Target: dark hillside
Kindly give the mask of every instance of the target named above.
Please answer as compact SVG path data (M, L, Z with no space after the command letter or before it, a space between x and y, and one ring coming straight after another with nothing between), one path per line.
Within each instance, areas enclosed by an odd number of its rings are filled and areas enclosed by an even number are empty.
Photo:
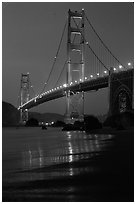
M20 114L18 110L11 104L3 101L2 104L2 126L14 126L18 125L20 118ZM64 116L60 114L54 113L43 113L33 112L29 112L29 119L34 118L38 120L38 122L49 122L64 121Z
M50 122L54 121L54 122L59 120L60 121L64 121L64 116L60 114L54 113L42 113L34 112L30 112L29 115L29 120L31 118L35 118L36 119L40 122L43 122L41 121L46 122Z
M18 124L19 122L19 112L14 106L9 103L3 101L2 104L2 126L13 126Z

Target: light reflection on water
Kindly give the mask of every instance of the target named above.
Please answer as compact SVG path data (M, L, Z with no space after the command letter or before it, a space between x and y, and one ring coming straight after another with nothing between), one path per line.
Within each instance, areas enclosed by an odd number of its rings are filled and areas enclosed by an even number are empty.
M63 163L78 161L80 159L85 159L89 157L95 152L100 152L103 148L103 151L106 144L103 141L103 140L111 138L111 135L85 135L85 133L79 132L81 133L72 132L73 136L72 140L69 136L70 132L66 132L67 138L68 138L67 143L64 144L63 151L60 151L57 149L52 152L46 152L46 150L42 149L42 147L40 143L39 146L36 151L36 149L30 149L27 151L22 152L22 157L23 165L22 169L31 169L52 165ZM90 153L90 155L86 154L84 153ZM62 156L60 153L62 152Z
M87 171L94 171L93 167L75 167L72 165L74 161L75 162L88 159L100 154L101 152L106 150L106 148L111 144L109 143L113 136L112 135L96 134L87 134L84 132L77 131L73 131L63 132L56 130L56 132L51 132L46 131L46 134L50 134L46 137L45 135L37 140L32 141L28 146L20 150L20 156L19 160L20 170L18 171L15 166L10 173L13 173L12 177L7 177L8 182L26 180L39 180L57 178L55 177L70 176L80 174ZM25 134L25 141L27 144L27 138ZM65 163L71 165L69 166L63 165ZM14 148L14 157L16 152ZM39 137L36 134L35 137ZM60 166L61 163L63 166ZM6 167L5 170L6 172Z

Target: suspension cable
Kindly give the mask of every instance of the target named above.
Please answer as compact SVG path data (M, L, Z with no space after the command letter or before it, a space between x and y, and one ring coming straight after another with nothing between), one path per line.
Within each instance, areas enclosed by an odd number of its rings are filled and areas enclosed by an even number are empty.
M57 85L59 81L64 70L65 66L67 62L67 60L65 60L63 67L57 81L54 87L54 89Z
M96 35L100 41L103 45L108 51L117 62L125 68L127 67L124 66L123 65L114 55L109 49L107 46L97 33L93 26L87 17L85 13L85 16L89 24Z
M102 65L105 69L109 71L109 70L99 58L93 50L87 41L85 40L87 44L87 45L91 51L97 59Z
M82 33L81 34L85 42L88 46L91 51L97 59L105 68L105 69L109 71L109 70L99 58L93 50L87 41ZM78 29L78 26L74 18L73 19Z
M50 77L52 73L57 59L59 52L60 48L63 38L66 27L67 23L67 21L66 21L64 26L62 34L59 45L57 50L56 55L54 59L53 64L51 68L51 70L47 79L46 83L45 83L43 88L40 94L44 91L45 88L48 84Z
M30 82L30 87L33 92L35 98L36 93L35 95L35 91L31 82L30 80L29 84Z
M66 59L62 68L61 72L55 85L54 88L56 87L61 77L64 70L65 66L67 62L67 61ZM73 44L76 39L77 35L75 34L73 39L72 42ZM79 24L78 25L79 27Z
M17 100L17 106L18 108L21 104L20 103L21 97L20 96L21 88L20 86L18 95Z
M123 66L122 62L121 64L120 62L113 54L102 40L99 35L98 35L96 31L90 22L85 13L85 16L88 22L96 35L103 45L109 52L116 61L125 68L127 67ZM122 85L123 85L122 81L119 79L117 79L118 82ZM90 46L90 48L92 51L93 52L92 48ZM102 65L106 68L104 64ZM99 59L97 56L96 57ZM89 47L89 44L88 45ZM95 54L95 53L94 52L94 54ZM108 69L108 71L109 71L109 70Z

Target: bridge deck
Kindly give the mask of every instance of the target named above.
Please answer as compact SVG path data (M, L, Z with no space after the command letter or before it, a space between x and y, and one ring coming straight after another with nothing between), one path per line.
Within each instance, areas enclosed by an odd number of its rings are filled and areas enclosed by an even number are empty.
M87 80L82 83L77 83L72 85L68 87L63 87L59 89L57 89L49 93L44 93L36 98L31 99L31 100L24 104L19 108L23 109L29 109L45 102L49 101L66 96L66 92L67 90L71 90L71 92L75 92L74 93L83 91L85 92L93 90L96 90L108 87L108 82L109 76L104 76L93 79ZM119 79L119 80L123 77L125 77L133 74L133 69L129 69L131 70L127 70L112 74L114 75L113 80Z

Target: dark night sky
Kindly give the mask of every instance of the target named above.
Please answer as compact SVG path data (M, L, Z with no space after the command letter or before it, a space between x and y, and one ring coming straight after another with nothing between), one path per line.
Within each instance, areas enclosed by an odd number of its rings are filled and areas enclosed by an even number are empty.
M2 86L3 84L2 94L3 100L13 104L15 106L17 106L17 99L19 91L21 73L25 73L29 72L32 84L34 85L35 92L38 93L42 90L44 82L46 82L50 70L56 53L69 8L72 10L80 10L84 8L86 14L103 40L122 63L126 65L129 61L133 63L133 47L134 41L133 20L134 16L133 9L133 3L121 3L117 2L111 3L94 3L90 2L84 3L65 2L59 3L55 2L45 2L41 3L3 3L2 16L2 27L3 37L2 41L3 45L2 58L3 69L2 76ZM85 94L85 113L101 114L106 112L108 109L108 91L106 89L93 93L89 93ZM43 112L55 112L63 114L65 111L65 98L46 103L35 108L32 110ZM51 88L57 78L55 78L59 72L62 66L62 59L64 59L63 54L59 58L58 64L51 80L49 88ZM66 41L62 45L62 52L66 55Z

